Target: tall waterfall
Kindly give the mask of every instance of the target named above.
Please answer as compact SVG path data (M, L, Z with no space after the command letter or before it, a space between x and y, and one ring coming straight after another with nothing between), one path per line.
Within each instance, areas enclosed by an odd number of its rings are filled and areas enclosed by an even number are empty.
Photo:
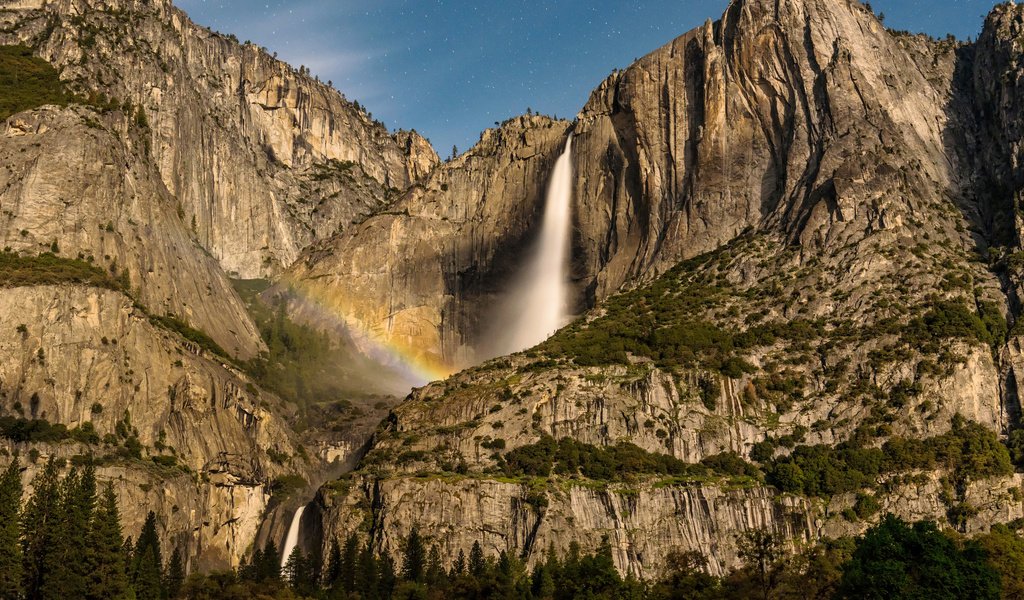
M571 133L557 162L548 185L545 208L540 236L520 276L510 290L497 320L497 331L492 331L488 353L492 356L514 353L534 346L545 340L565 324L569 316L568 307L569 268L571 249L572 218L573 169L571 153L573 139Z
M282 551L281 560L281 567L284 567L290 555L298 543L299 538L301 518L306 507L301 505L296 511L291 522Z

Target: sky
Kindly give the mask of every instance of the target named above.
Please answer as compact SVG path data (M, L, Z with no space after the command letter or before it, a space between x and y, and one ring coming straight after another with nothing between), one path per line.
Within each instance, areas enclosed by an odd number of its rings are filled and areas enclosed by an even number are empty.
M569 119L575 116L596 86L610 74L709 19L718 20L729 2L722 0L176 0L195 22L261 45L296 67L303 65L362 105L391 129L415 129L428 138L443 157L451 153L453 144L462 152L476 142L482 130L528 109ZM885 13L887 26L944 37L948 32L962 39L975 38L995 0L871 0L876 12Z

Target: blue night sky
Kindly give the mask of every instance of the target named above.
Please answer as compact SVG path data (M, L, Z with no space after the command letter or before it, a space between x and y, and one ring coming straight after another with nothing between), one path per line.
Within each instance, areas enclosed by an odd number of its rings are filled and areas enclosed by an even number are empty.
M613 69L622 67L710 18L719 19L728 0L560 0L288 0L176 0L197 23L261 44L295 66L303 65L361 104L391 128L416 129L430 139L441 156L448 156L454 143L462 152L474 143L482 129L530 109L571 119L583 105L591 92ZM887 26L944 37L949 32L960 38L976 37L994 0L872 0L876 12L885 12Z

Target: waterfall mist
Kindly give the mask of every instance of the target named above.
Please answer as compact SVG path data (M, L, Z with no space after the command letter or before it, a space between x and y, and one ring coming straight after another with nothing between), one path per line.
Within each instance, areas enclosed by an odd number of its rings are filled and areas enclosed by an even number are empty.
M573 168L571 153L573 137L570 133L562 154L557 161L550 179L545 202L545 208L540 235L521 272L510 287L494 318L495 325L481 346L486 350L484 358L506 355L530 348L547 339L569 320L568 299L572 225Z

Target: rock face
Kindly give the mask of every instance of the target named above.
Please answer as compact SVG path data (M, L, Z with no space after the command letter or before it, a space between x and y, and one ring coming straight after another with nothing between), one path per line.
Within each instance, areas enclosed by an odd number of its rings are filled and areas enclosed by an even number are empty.
M453 366L470 364L493 302L504 290L502 286L514 273L536 217L541 212L548 173L565 139L567 123L537 116L516 118L496 130L486 130L474 149L439 168L388 208L333 239L314 246L286 275L286 282L301 289L306 300L336 317L369 348L380 345L394 349L422 371L425 380L449 373ZM301 313L305 307L299 303L294 309Z
M748 228L773 232L803 248L802 263L822 252L845 272L853 268L869 245L900 246L927 232L948 238L954 254L975 244L941 213L942 223L923 223L917 215L940 203L955 211L948 198L960 194L949 165L948 132L962 124L950 111L957 46L889 32L859 2L792 1L784 2L734 1L722 20L692 31L607 79L593 94L574 125L575 204L574 275L582 308L630 283L648 279L681 260L721 246ZM430 233L431 244L404 243L398 251L376 252L385 221L401 232L440 204L470 208L500 202L522 202L534 208L541 196L507 188L507 178L477 181L471 192L454 183L473 176L480 168L474 158L488 157L499 166L524 155L543 168L532 169L544 178L560 148L557 132L545 144L493 155L491 138L433 178L453 182L446 191L431 183L401 199L402 213L380 218L342 236L331 253L312 251L288 277L313 287L318 297L344 298L342 311L358 326L391 343L411 343L450 366L462 366L483 332L475 320L458 317L474 310L473 295L462 292L467 274L506 274L507 258L461 229L442 225ZM447 283L424 286L421 277L401 277L367 292L363 273L387 271L400 261ZM538 210L524 213L533 220L485 222L490 238L520 240L534 230ZM895 273L898 263L880 264L844 283L873 285ZM507 134L544 136L548 122L517 122ZM384 317L398 311L416 325L402 328ZM439 308L437 292L446 294Z
M428 172L439 160L429 144L414 132L391 133L332 88L275 59L261 49L196 26L167 0L62 0L58 2L4 2L0 43L25 42L59 69L62 79L86 93L98 93L141 109L149 126L146 138L163 183L177 201L201 244L217 259L225 271L239 277L252 278L273 274L291 263L308 243L335 233L386 204L388 199Z
M250 545L268 501L267 484L279 474L310 472L316 465L296 457L279 466L268 456L297 456L296 440L286 424L261 402L261 395L242 374L170 332L156 327L121 292L64 285L0 288L0 330L10 332L0 343L0 402L5 414L18 414L78 428L90 423L104 443L100 447L74 444L42 449L64 458L89 453L119 457L98 472L101 480L114 480L127 530L140 528L148 510L157 511L168 544L180 544L195 567L223 567L236 565ZM142 450L136 458L117 450L135 437ZM158 467L151 456L174 457L175 467Z
M497 360L418 390L391 414L355 478L320 495L327 535L361 531L380 548L394 549L410 521L433 523L448 554L481 537L492 550L513 549L535 559L550 539L560 546L572 538L593 548L602 533L612 535L619 568L651 576L662 567L647 540L710 552L718 570L734 566L733 533L763 526L799 540L862 530L836 514L854 504L801 503L756 486L737 494L726 481L698 488L639 484L638 510L626 498L568 483L574 492L500 480L500 454L550 435L607 447L623 441L694 463L727 450L747 457L761 441L832 445L852 439L878 446L891 436L918 438L944 434L957 413L1002 434L1019 425L1019 341L1011 328L1019 313L1020 270L1018 66L1022 8L1004 4L994 10L977 45L967 45L888 31L861 2L821 0L735 0L720 21L696 29L611 76L595 91L572 127L576 181L573 273L581 307L597 306L555 339L525 354ZM412 339L441 364L460 365L482 335L478 322L442 317L482 309L462 306L473 294L450 294L438 305L437 291L454 289L403 276L373 287L373 302L361 303L363 274L409 263L438 283L465 272L504 274L502 254L457 228L433 228L426 246L408 242L387 256L371 251L413 225L454 191L427 184L399 201L404 211L310 251L288 276L323 298L342 297L347 320L387 341ZM625 361L589 366L563 350L610 313L624 320L627 332L649 326L646 344L680 322L730 332L747 365L733 370L709 368L702 353L721 351L711 341L690 339L693 358L631 355ZM959 526L974 532L1022 511L1015 481L989 480L958 491L955 501L985 508ZM907 517L944 519L951 506L936 471L920 483L880 493L880 503ZM936 307L951 302L983 322L976 336L947 336L931 329ZM414 338L366 306L397 306L402 314L417 315ZM651 308L673 292L705 299L676 310ZM435 173L458 181L482 167L456 161ZM909 343L913 323L922 323L937 344ZM550 140L546 156L529 158L551 168L564 133ZM511 239L527 239L537 213L527 211ZM763 333L802 322L815 331ZM487 138L467 156L493 156ZM472 189L488 201L495 197L485 181ZM527 120L502 130L536 129L540 122ZM470 250L452 262L446 244ZM476 195L464 195L455 205L477 207ZM612 298L626 288L640 295ZM636 302L617 314L616 303ZM421 506L444 506L436 515Z
M66 458L95 453L104 464L99 477L115 482L127 531L136 533L148 510L157 511L165 542L181 548L194 569L233 567L250 550L271 500L271 484L278 476L299 475L311 481L326 462L307 456L282 416L289 411L274 396L261 390L236 366L266 350L259 332L227 278L273 276L311 242L328 237L384 206L438 163L430 144L414 132L391 133L339 93L255 48L196 26L168 1L0 1L0 44L25 44L56 67L63 81L83 101L69 107L46 106L16 114L0 126L0 247L25 257L47 253L91 263L117 281L116 290L76 284L0 285L0 414L42 420L93 433L92 441L31 448ZM183 337L167 316L209 337L226 355Z
M146 159L144 131L134 126L129 116L118 113L99 115L87 109L62 109L44 109L20 114L10 119L3 129L0 176L0 244L13 251L35 254L56 248L56 254L72 258L81 256L110 271L113 276L126 276L130 288L137 291L137 300L156 315L174 315L209 334L227 353L249 359L264 348L258 332L217 263L204 252L191 235L175 201Z
M880 446L893 437L920 438L944 434L959 415L1001 434L1020 426L1021 339L1014 328L1022 294L1020 72L1022 7L997 6L976 45L890 32L855 0L734 0L723 15L608 77L571 124L529 114L484 132L473 150L445 164L415 132L388 133L355 103L256 48L197 27L165 0L23 0L0 2L0 43L25 43L53 64L90 106L42 107L9 118L0 141L0 243L23 256L46 252L90 261L122 282L117 290L67 284L0 288L0 410L97 431L108 459L100 477L116 482L130 533L153 508L172 543L186 548L194 567L234 566L252 545L283 530L298 499L273 503L267 493L274 478L320 470L281 418L283 408L228 360L180 336L158 317L173 314L243 361L265 348L226 276L282 278L272 293L293 288L291 313L352 340L369 356L400 356L418 380L438 379L485 356L492 312L535 235L549 173L569 134L575 136L573 283L580 320L537 349L484 364L417 390L381 425L356 473L322 487L302 524L310 545L355 533L394 553L413 524L432 531L448 557L480 540L488 551L513 550L534 561L548 545L594 547L608 535L621 570L657 577L670 547L707 552L716 574L737 565L736 534L767 528L795 543L860 531L868 522L845 517L859 499L853 493L817 500L790 496L749 477L715 475L699 482L639 476L627 482L591 481L576 473L545 480L505 476L502 455L550 436L605 447L627 442L692 463L727 453L762 462L801 444ZM1022 516L1019 475L950 483L946 471L898 473L876 482L880 506L909 518L942 518L959 507L967 533ZM321 446L323 458L362 456L359 435L348 448ZM92 449L70 442L42 449L68 459Z

